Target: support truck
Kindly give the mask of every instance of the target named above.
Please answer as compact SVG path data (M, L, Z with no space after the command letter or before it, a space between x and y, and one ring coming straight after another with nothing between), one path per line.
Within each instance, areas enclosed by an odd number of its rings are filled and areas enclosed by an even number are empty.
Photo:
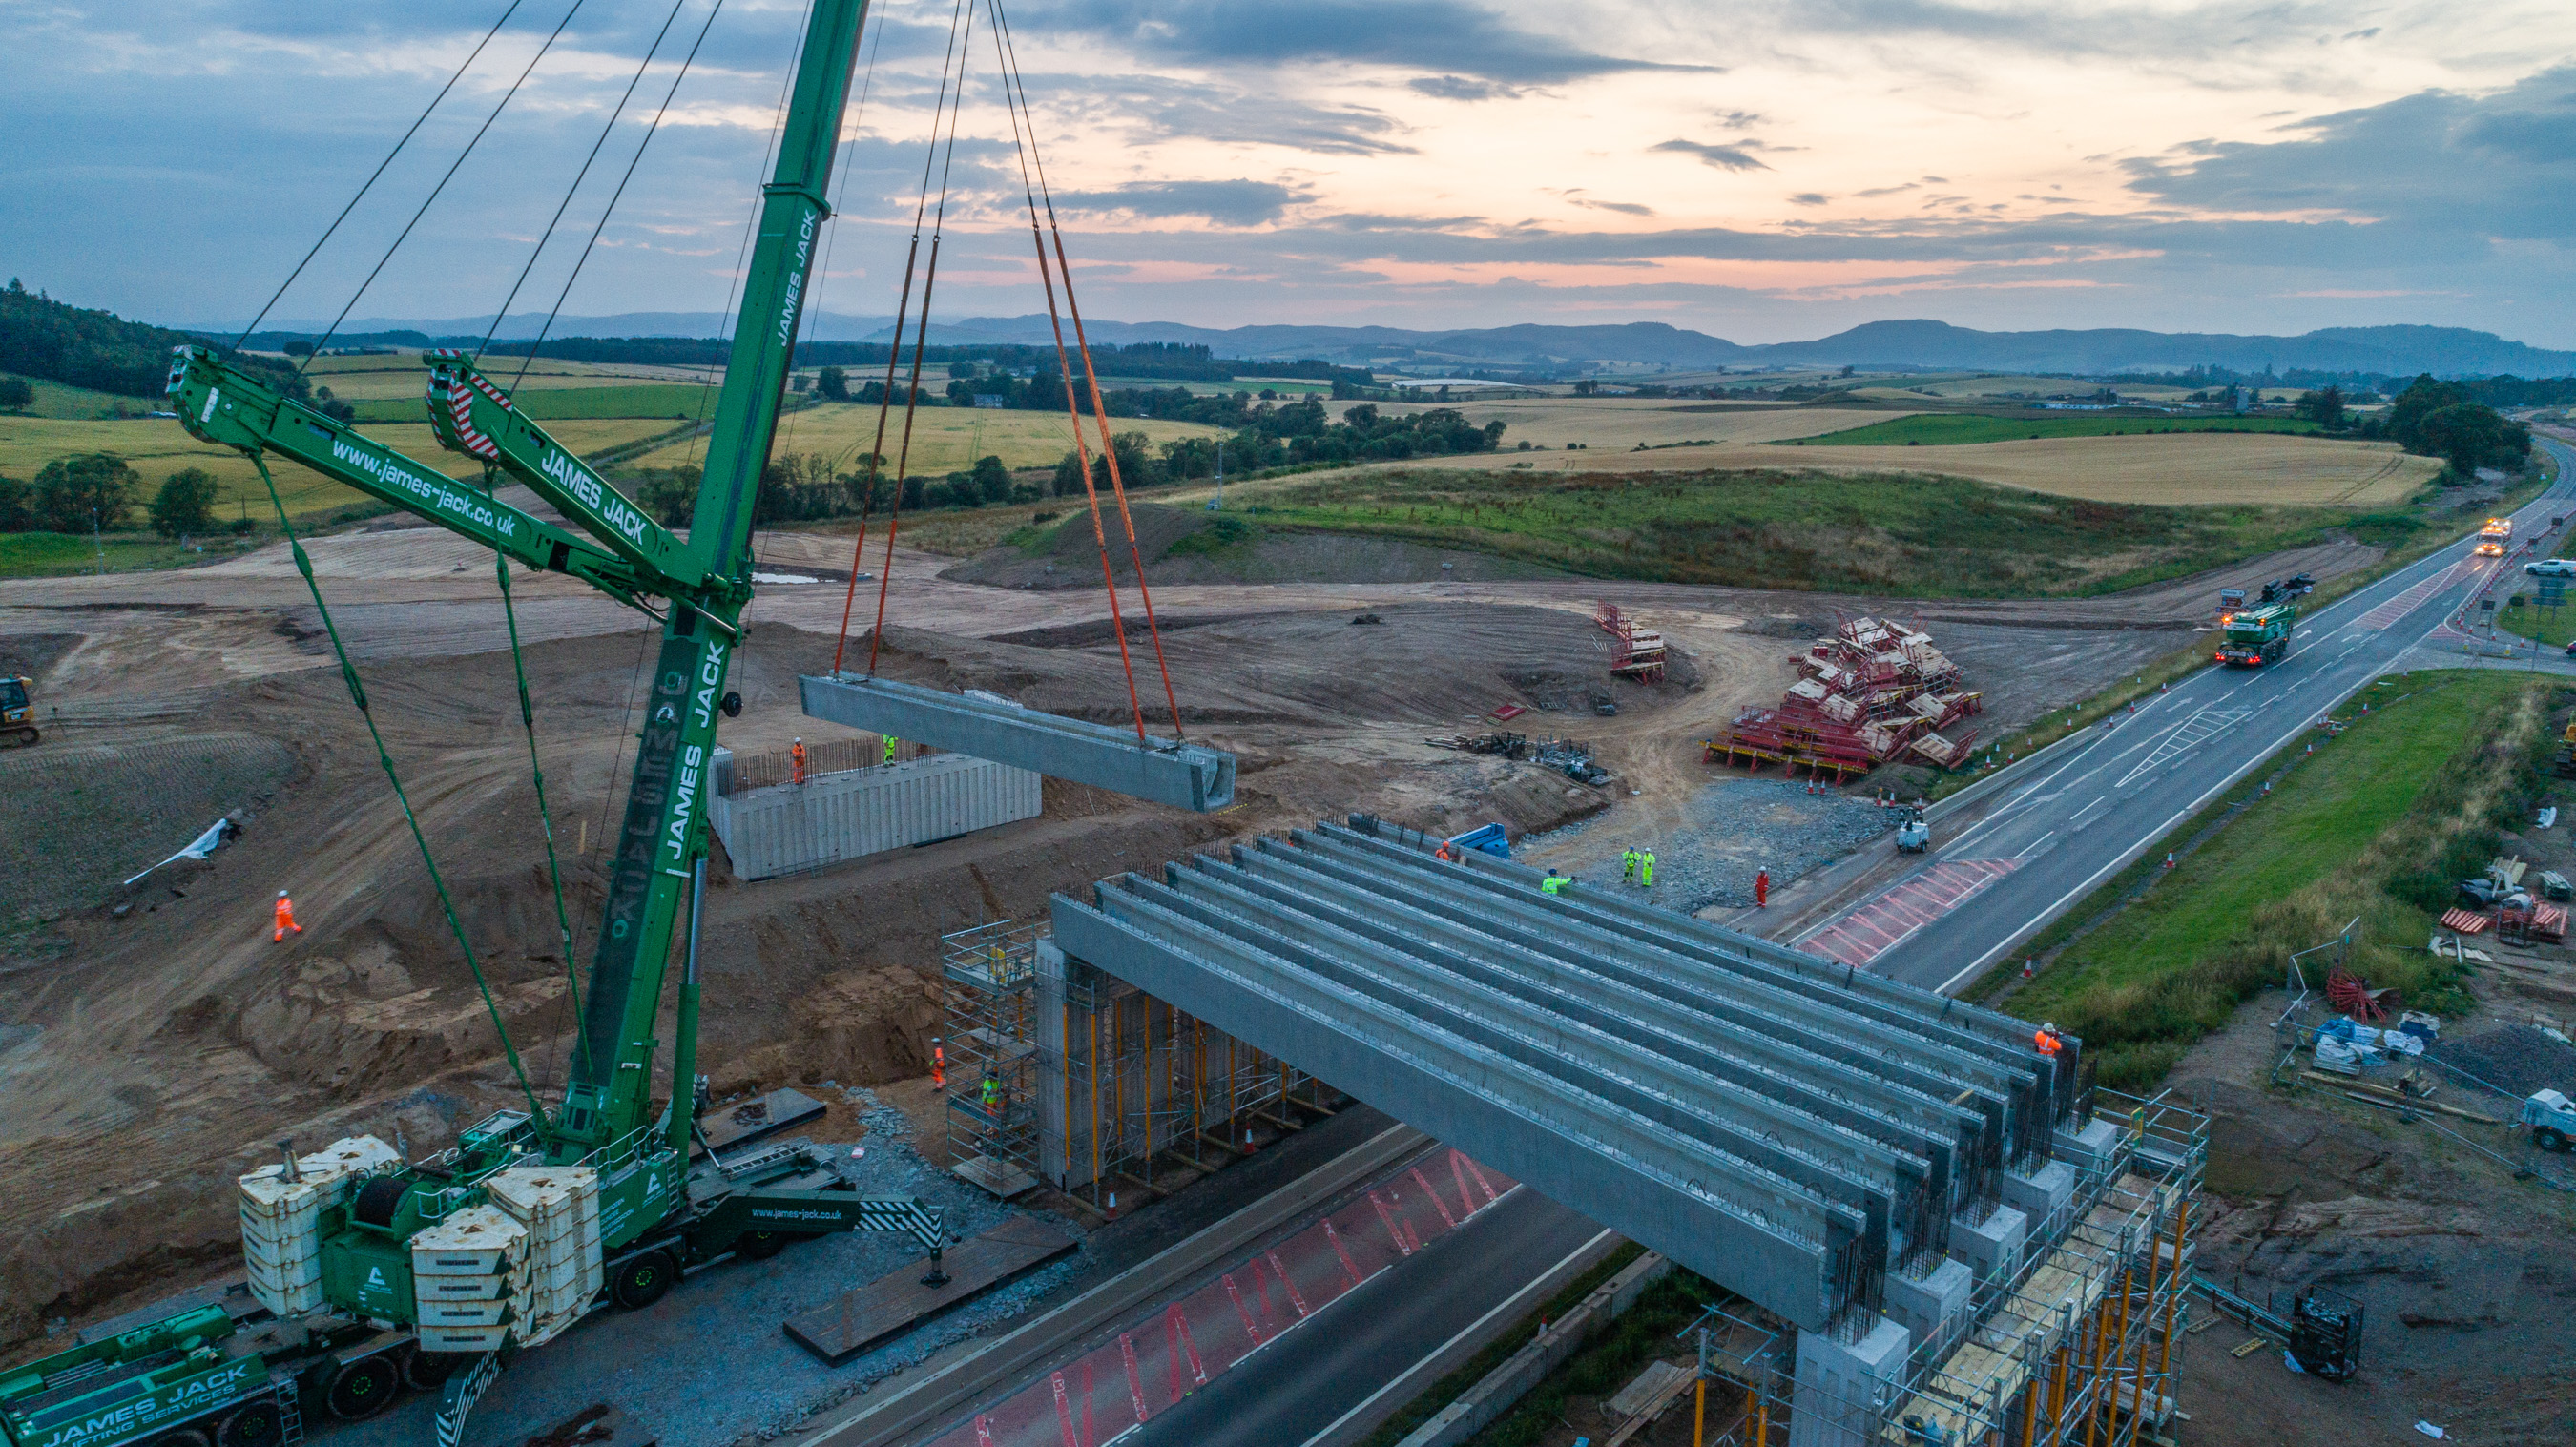
M2482 557L2502 557L2507 551L2512 539L2512 525L2509 518L2488 518L2481 528L2474 555Z
M2221 643L2214 655L2215 660L2228 666L2257 667L2279 661L2289 653L2297 617L2296 606L2283 603L2235 613L2224 625Z
M718 723L742 707L725 683L752 590L752 501L771 450L865 10L864 0L814 0L757 236L691 526L669 531L514 406L508 393L458 352L429 355L429 408L439 442L484 464L481 478L458 480L283 394L270 374L239 369L208 348L179 347L167 388L185 429L199 441L237 449L265 474L271 457L288 459L492 549L500 566L566 574L653 618L662 637L649 720L640 737L566 1089L558 1101L493 1113L441 1153L416 1161L370 1135L284 1159L238 1180L247 1282L221 1304L202 1303L0 1375L0 1447L250 1447L300 1440L299 1398L340 1419L371 1417L407 1387L444 1390L439 1440L457 1441L465 1414L511 1354L547 1342L598 1306L647 1307L687 1271L726 1257L768 1257L796 1238L855 1228L907 1233L928 1252L931 1284L942 1284L943 1219L910 1196L860 1196L813 1149L786 1144L719 1156L696 1127L705 1096L695 1065L700 999L697 930L709 833L703 806ZM516 509L498 495L513 482L529 487L562 521ZM666 990L681 918L689 923L677 990ZM677 996L673 1039L656 1038L670 993ZM344 658L354 703L368 707Z

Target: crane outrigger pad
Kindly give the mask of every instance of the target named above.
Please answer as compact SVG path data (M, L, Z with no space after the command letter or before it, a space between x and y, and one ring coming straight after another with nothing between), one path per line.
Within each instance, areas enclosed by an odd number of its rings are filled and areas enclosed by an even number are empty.
M1162 737L1140 736L1135 728L1089 723L1018 706L886 679L846 674L800 677L803 711L807 716L994 761L1205 814L1226 808L1234 802L1236 758L1230 753Z

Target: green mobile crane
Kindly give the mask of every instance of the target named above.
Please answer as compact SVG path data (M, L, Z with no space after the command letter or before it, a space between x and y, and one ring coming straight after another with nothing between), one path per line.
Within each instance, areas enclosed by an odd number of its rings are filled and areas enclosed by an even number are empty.
M446 1385L445 1440L509 1352L547 1340L598 1304L649 1305L686 1270L724 1255L769 1256L795 1237L856 1228L906 1232L926 1247L935 1284L946 1239L942 1218L910 1197L858 1195L811 1149L784 1145L689 1163L703 1094L694 1066L700 1003L696 930L709 839L705 808L718 720L741 710L726 682L750 589L753 494L771 450L865 10L864 0L815 0L759 229L690 530L677 537L534 424L463 354L431 353L430 404L440 442L486 463L480 483L451 479L286 396L262 377L195 347L178 348L168 388L188 432L253 458L285 457L491 548L508 563L574 576L659 620L663 631L568 1081L558 1107L494 1113L436 1156L416 1162L365 1136L242 1178L248 1299L195 1308L0 1375L0 1447L261 1444L296 1437L298 1386L336 1417L372 1416L406 1385ZM666 1100L654 1100L655 1025L683 904L690 918ZM555 527L494 496L504 478L523 482L570 522Z

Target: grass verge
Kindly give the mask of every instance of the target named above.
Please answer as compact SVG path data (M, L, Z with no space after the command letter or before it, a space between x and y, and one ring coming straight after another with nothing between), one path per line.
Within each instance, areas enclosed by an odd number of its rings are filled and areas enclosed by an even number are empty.
M1602 1398L1614 1394L1652 1361L1686 1349L1675 1337L1722 1295L1717 1289L1693 1273L1677 1268L1638 1297L1631 1310L1532 1389L1509 1413L1470 1439L1470 1447L1533 1447L1559 1426L1574 1398Z
M2312 422L2294 418L2236 417L2178 418L2161 414L2000 416L1987 413L1926 413L1795 440L1796 444L1837 445L1957 445L2051 438L2142 435L2183 432L2326 434Z
M1518 558L1595 576L1772 588L1949 597L2092 596L2195 572L2247 555L2314 542L2354 518L2335 508L2243 505L2182 507L2106 503L2039 494L1961 479L1904 474L1852 475L1763 470L1686 473L1590 474L1423 469L1364 471L1271 490L1241 511L1263 524L1398 537Z
M2004 961L1970 987L1970 998L1993 999L2023 1018L2052 1020L2087 1041L2105 1085L2135 1091L2161 1079L2200 1036L2224 1024L2238 1004L2279 980L2289 954L2332 938L2356 917L2361 923L2352 967L2375 985L2402 988L2410 1003L2446 1013L2466 1004L2456 966L2412 943L2428 936L2457 879L2475 872L2494 853L2499 828L2525 815L2539 793L2537 765L2549 744L2544 721L2563 692L2549 682L2503 672L2401 675L2364 691L2372 712L2347 705L2344 732L2235 787L2156 843L2132 866L2035 939L2025 953L2047 961L2034 980L2018 981L2019 959ZM2170 872L2161 867L2168 849L2183 855ZM2260 794L2266 777L2280 780L2268 800ZM2233 812L2225 828L2199 837Z
M81 575L100 571L115 572L168 568L230 556L238 551L231 538L206 541L202 553L185 551L176 543L151 534L110 533L95 541L87 536L60 533L30 532L0 535L0 577L29 578Z

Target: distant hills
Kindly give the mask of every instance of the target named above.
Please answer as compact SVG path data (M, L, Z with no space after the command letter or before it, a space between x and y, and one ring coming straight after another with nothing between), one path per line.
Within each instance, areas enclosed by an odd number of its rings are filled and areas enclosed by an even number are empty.
M1214 329L1164 322L1129 323L1094 320L1087 327L1095 342L1204 344L1220 356L1268 360L1318 357L1350 366L1564 371L1611 365L1696 370L1724 367L1811 366L2084 374L2179 371L2201 364L2242 372L2431 373L2445 377L2556 376L2576 373L2576 352L2540 349L2483 331L2419 325L2331 328L2288 337L2114 329L1986 332L1929 320L1873 322L1813 341L1748 345L1660 323L1578 326L1532 324L1439 331L1386 327L1266 326ZM710 337L730 333L730 318L712 312L658 312L555 319L553 335ZM934 323L929 338L940 345L1048 344L1053 334L1043 314ZM346 324L341 335L353 340L400 331L430 337L481 336L490 317L433 319L370 319ZM825 314L811 319L817 340L883 341L892 337L892 317ZM496 334L504 340L534 337L544 318L529 314L507 318ZM321 330L317 324L282 323L261 336Z

